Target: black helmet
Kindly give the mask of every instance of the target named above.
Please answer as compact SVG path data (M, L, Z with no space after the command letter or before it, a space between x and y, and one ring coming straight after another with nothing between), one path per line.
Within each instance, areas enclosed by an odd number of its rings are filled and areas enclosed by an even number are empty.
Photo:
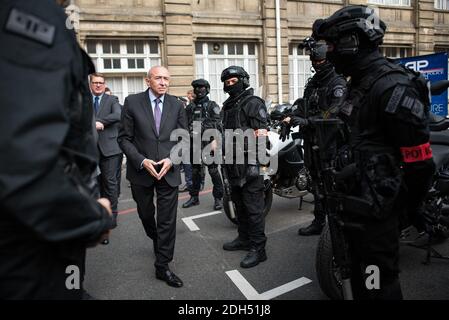
M241 79L243 83L245 88L249 87L249 75L242 67L238 66L230 66L222 71L221 77L221 81L223 82L228 79L235 77Z
M382 44L384 35L386 30L386 26L384 22L380 20L374 9L363 5L351 5L343 8L337 11L328 18L316 20L313 25L313 36L317 39L323 39L336 44L336 50L341 54L357 54L360 47L374 48Z
M196 97L195 100L200 100L202 99L209 94L210 90L210 85L208 81L204 79L197 79L193 81L192 82L191 84L193 88L193 91Z
M193 81L192 81L191 85L193 88L200 87L206 87L206 88L209 93L210 89L210 85L208 81L204 79L197 79Z

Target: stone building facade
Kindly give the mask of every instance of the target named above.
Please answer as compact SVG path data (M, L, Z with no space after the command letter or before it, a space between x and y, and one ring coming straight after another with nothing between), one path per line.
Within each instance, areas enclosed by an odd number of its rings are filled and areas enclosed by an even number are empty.
M429 54L438 51L449 51L449 0L251 0L72 0L73 19L80 41L94 60L99 71L107 75L108 84L121 101L129 94L145 89L143 79L149 67L156 64L166 65L172 76L170 92L175 95L185 96L192 80L199 77L206 78L211 84L211 97L221 103L225 98L219 77L222 70L230 64L241 65L249 71L252 85L261 97L276 102L291 102L302 95L305 83L311 72L309 58L297 50L297 44L305 37L311 35L311 26L315 19L325 17L347 4L367 4L378 8L380 17L388 26L383 48L385 55L395 57ZM277 35L277 26L279 26L279 39Z

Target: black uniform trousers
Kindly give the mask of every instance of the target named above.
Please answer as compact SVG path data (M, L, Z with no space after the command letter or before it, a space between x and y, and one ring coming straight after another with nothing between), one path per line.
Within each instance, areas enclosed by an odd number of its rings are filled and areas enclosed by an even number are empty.
M326 219L324 210L322 202L318 194L317 188L318 188L317 184L318 178L317 173L317 169L313 165L314 163L313 158L312 143L310 140L313 138L309 136L304 136L304 163L310 175L311 179L311 191L314 197L314 210L313 212L315 217L315 221L319 223L324 224Z
M351 259L351 269L352 273L351 277L354 299L371 299L394 300L403 299L398 276L399 272L398 261L399 263L399 215L395 211L388 218L380 220L370 219L350 220L364 226L364 231L358 230L345 231L345 235L348 242L349 251ZM370 265L379 267L379 275L380 289L368 289L366 285L367 277L371 275L366 269Z
M9 224L4 224L0 220L0 300L80 300L82 296L83 277L84 277L85 244L74 241L63 243L51 243L38 240L34 237L25 235L30 231L25 231L23 226L13 226Z
M213 185L213 197L217 199L223 199L223 184L220 173L218 169L218 164L211 164L206 167L208 167L208 171L212 181ZM201 175L203 165L199 164L192 164L192 187L189 191L190 196L198 196L200 190L202 178L202 173Z
M172 261L174 253L176 230L176 223L178 199L178 187L172 187L163 179L159 180L155 180L151 187L147 187L131 184L132 195L137 204L138 213L141 220L147 236L153 240L154 244L156 258L155 265L156 269L168 269L168 263ZM155 191L156 191L156 206L155 208L153 200Z
M259 176L253 178L245 183L242 187L236 186L232 186L232 200L235 205L238 224L238 230L239 238L243 240L249 240L251 247L259 250L265 248L266 241L267 239L264 230L265 230L264 203L264 189L263 176Z

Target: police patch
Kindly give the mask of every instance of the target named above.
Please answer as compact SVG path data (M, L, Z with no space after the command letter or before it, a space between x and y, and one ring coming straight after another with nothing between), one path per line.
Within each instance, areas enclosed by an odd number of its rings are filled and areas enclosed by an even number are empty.
M344 89L340 87L338 88L336 88L333 93L334 95L334 97L341 98L339 97L343 97L344 93Z
M21 11L15 8L13 8L10 13L6 24L5 29L10 32L23 36L43 44L48 45L52 45L54 40L55 34L55 26L47 23L39 18L35 16Z
M259 110L259 114L261 117L261 118L265 119L267 116L267 114L264 108L260 108Z
M213 109L214 113L218 115L219 113L220 115L220 108L217 106L216 105Z
M392 114L396 113L397 109L403 95L404 95L406 88L403 86L396 86L387 104L385 111L388 113Z

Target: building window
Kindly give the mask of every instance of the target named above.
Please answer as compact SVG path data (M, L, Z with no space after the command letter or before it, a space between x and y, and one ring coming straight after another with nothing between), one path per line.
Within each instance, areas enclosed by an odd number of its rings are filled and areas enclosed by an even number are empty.
M409 57L413 55L413 48L411 47L395 47L381 46L381 51L384 56L390 58L402 58Z
M159 45L156 40L131 39L126 40L106 39L87 39L85 48L92 59L98 72L105 74L108 87L112 90L113 94L119 97L120 102L123 103L124 99L130 94L140 92L146 89L144 79L149 69L153 66L160 65L161 59Z
M255 90L255 95L260 95L259 89L258 72L258 66L257 47L255 43L231 42L195 42L196 74L196 78L203 78L209 81L211 87L210 92L210 99L215 101L221 105L227 99L228 95L223 92L223 84L220 79L222 71L227 67L233 65L241 66L247 71L250 76L250 84Z
M411 6L410 1L411 0L368 0L368 4L384 5L389 6Z
M306 54L304 50L299 50L297 44L291 44L289 50L289 102L292 103L298 98L303 97L304 89L309 78L313 76L312 70L312 66L309 55Z
M129 95L145 91L147 87L145 81L145 75L140 76L106 76L105 80L106 86L110 88L112 92L112 94L118 97L121 104L123 104L125 98Z
M439 46L435 46L434 51L436 52L434 53L446 52L448 53L448 57L449 55L449 47ZM448 58L448 72L449 70L449 57Z
M449 0L435 0L435 9L444 10L449 10Z

